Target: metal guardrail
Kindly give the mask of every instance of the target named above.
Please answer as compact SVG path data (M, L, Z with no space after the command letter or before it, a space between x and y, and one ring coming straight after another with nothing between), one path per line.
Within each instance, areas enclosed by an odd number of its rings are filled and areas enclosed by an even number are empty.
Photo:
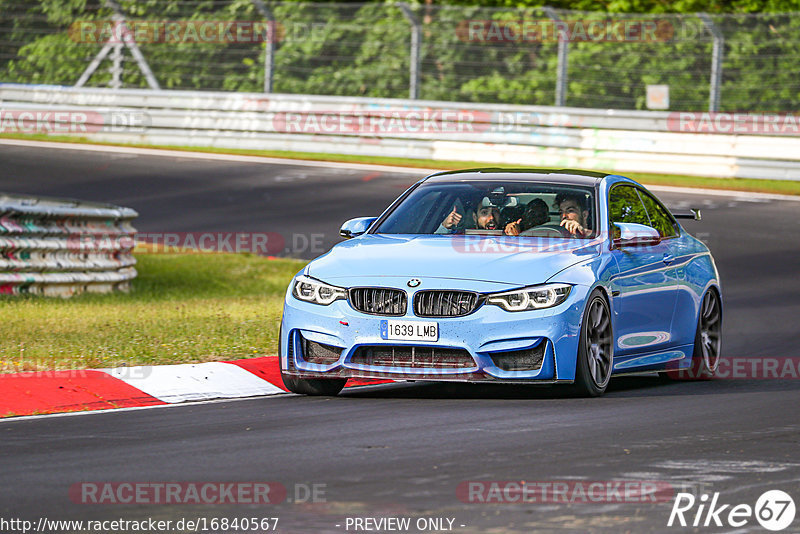
M0 295L31 294L66 297L83 292L129 291L131 281L136 277L135 260L131 253L135 243L131 221L139 215L132 209L108 205L69 200L38 198L0 193Z
M800 120L791 115L741 115L745 130L742 134L732 114L607 110L559 107L499 105L392 99L274 94L80 88L0 84L0 111L13 120L0 122L3 131L26 111L34 118L48 112L61 111L61 131L101 141L309 152L393 156L445 160L477 161L545 167L586 167L615 172L639 172L706 176L800 180ZM770 121L784 121L782 131L772 127ZM24 131L24 120L15 123Z

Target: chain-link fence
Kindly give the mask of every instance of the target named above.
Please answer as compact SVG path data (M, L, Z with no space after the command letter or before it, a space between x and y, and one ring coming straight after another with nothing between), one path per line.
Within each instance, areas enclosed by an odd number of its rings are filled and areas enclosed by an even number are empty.
M648 86L653 86L649 106L675 110L796 111L800 97L800 13L745 15L625 15L533 8L525 9L393 4L277 3L257 0L0 0L0 82L123 87L316 94L626 109L647 109Z

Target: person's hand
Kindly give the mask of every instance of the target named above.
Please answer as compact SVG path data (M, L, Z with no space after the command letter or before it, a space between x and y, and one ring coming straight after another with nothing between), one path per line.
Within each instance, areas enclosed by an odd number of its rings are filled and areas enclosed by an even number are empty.
M462 218L461 214L457 213L455 205L454 205L452 210L445 219L442 224L443 228L451 229L455 226L458 225Z
M506 235L510 235L515 236L520 234L521 229L521 225L522 219L518 219L517 221L509 223L505 228L504 232Z
M570 219L563 219L559 225L563 227L573 235L582 236L586 235L586 229L580 225L577 221Z

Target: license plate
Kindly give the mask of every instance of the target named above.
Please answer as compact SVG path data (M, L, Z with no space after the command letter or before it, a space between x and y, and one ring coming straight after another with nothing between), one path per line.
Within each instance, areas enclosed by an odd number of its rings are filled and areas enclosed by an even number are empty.
M380 324L382 339L387 340L431 341L438 341L438 322L397 321L399 320L382 320Z

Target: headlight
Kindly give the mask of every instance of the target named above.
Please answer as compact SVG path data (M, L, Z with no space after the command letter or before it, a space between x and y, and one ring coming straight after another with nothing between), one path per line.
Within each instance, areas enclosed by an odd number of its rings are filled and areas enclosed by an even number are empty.
M294 286L292 292L293 296L298 299L304 301L322 305L328 305L337 300L347 298L347 293L345 289L329 285L317 280L301 275L294 280Z
M487 303L499 306L508 311L521 311L547 308L555 306L565 301L572 287L566 284L547 284L545 285L533 286L517 290L500 293L490 294L487 298Z

